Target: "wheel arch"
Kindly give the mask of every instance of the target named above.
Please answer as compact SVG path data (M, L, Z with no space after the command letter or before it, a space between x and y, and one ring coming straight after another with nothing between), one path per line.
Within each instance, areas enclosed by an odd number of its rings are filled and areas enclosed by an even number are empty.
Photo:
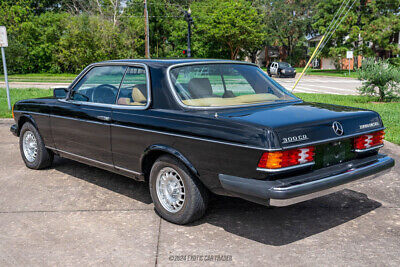
M28 114L22 114L18 119L18 137L20 134L20 132L23 125L24 124L27 122L28 122L32 123L35 128L38 129L37 123L36 122L32 116Z
M174 148L167 145L160 144L156 144L148 147L144 152L140 160L141 169L145 179L147 180L149 176L151 168L154 163L160 156L165 155L170 155L176 158L182 162L193 174L199 177L199 173L192 163L180 152Z

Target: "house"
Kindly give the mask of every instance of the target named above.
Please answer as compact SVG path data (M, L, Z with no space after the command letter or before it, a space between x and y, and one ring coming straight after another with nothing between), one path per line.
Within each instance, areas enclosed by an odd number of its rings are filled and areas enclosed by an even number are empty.
M318 69L337 69L348 70L350 64L350 69L353 70L355 65L359 68L361 65L363 58L364 57L359 54L357 58L353 57L352 59L343 58L337 63L333 58L321 57L317 59L314 59L312 63L312 67ZM377 58L386 58L399 57L399 54L394 54L390 51L382 49L376 46L371 42L367 42L367 45L373 49ZM317 35L307 40L308 46L308 51L310 52L312 48L317 46L321 39L323 35ZM393 34L391 42L398 44L400 49L400 32Z

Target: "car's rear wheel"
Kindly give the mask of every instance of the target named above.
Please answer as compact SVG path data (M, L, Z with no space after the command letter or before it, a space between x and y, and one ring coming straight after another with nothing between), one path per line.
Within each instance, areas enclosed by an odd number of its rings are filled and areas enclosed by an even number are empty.
M54 157L53 152L47 149L44 144L43 140L38 131L31 123L27 122L28 123L24 123L21 129L19 142L21 155L27 167L33 169L41 169L47 167L51 165Z
M153 165L150 173L149 184L151 196L156 210L161 217L173 223L180 224L186 224L196 220L202 217L206 210L208 202L208 191L198 179L189 171L185 165L172 156L165 155L158 158Z

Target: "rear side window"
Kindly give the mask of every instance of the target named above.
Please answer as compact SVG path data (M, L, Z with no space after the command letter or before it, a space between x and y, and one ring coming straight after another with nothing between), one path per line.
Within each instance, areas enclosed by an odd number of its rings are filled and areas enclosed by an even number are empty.
M73 90L70 98L73 100L87 102L110 104L115 104L121 82L127 67L125 66L99 66L91 69L78 83Z
M120 92L119 92L117 104L120 105L141 106L145 106L147 103L149 98L148 97L147 83L146 70L140 67L128 67L128 68L121 84Z

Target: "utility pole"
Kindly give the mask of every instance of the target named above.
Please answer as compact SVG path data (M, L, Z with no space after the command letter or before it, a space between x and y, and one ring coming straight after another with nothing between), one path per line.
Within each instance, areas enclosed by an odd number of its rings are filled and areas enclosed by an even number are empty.
M149 45L149 28L148 15L147 4L147 0L144 0L144 13L145 35L145 56L146 58L150 58Z
M185 20L187 21L188 25L187 45L188 49L187 50L187 57L190 58L191 56L191 25L193 24L193 20L191 16L191 11L189 7L188 11L185 11Z
M6 89L7 95L8 109L11 110L11 105L9 88L7 71L6 62L5 52L4 48L7 47L8 47L8 43L6 27L4 26L0 26L0 43L2 58L4 74L5 79Z

